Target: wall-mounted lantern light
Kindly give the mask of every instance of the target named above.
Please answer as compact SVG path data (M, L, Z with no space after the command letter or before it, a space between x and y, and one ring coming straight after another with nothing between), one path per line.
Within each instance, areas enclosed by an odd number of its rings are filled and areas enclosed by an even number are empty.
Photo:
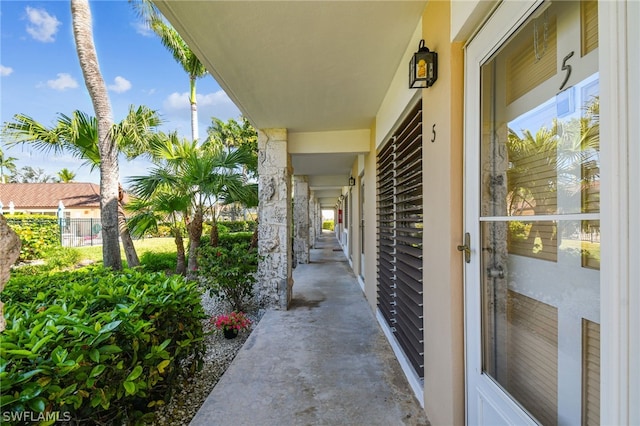
M412 57L409 70L409 88L427 88L432 86L437 79L437 53L429 50L425 45L424 39L419 42L419 49Z
M356 182L355 178L351 176L349 178L349 186L354 186Z

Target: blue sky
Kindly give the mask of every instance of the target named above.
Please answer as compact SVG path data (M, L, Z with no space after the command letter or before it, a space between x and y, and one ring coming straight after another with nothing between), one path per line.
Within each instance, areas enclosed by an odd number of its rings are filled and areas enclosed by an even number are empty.
M25 114L46 125L54 125L59 113L69 115L76 109L95 116L78 61L72 31L69 0L31 1L14 1L0 0L0 122L5 123L18 113ZM144 28L132 7L126 0L90 1L93 20L94 39L101 70L108 89L115 122L122 121L131 105L143 105L158 111L164 121L162 131L177 131L182 136L190 138L189 78L154 34ZM200 139L204 138L212 116L225 120L240 118L240 112L210 75L197 81L199 126ZM63 167L77 173L76 181L100 182L98 170L91 173L87 166L81 166L81 161L68 156L53 157L44 155L26 146L9 148L2 142L2 150L8 155L18 158L17 167L29 166L42 168L54 177ZM130 163L120 160L121 181L126 182L126 176L145 174L147 163L139 160Z

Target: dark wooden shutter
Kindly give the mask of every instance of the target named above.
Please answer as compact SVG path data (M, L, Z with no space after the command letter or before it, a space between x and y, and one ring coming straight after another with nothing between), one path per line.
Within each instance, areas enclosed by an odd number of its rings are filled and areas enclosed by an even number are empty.
M422 109L420 100L391 138L381 150L377 158L377 176L378 274L378 307L419 377L424 377L423 303L422 252L423 214L422 162Z

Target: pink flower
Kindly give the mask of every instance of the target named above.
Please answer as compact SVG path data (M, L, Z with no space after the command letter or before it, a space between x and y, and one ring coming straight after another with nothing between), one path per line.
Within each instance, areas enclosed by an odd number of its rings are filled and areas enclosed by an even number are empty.
M242 312L235 312L235 311L228 314L224 314L212 317L209 323L213 323L217 329L226 330L232 330L234 329L239 331L243 330L248 329L251 324L251 320Z

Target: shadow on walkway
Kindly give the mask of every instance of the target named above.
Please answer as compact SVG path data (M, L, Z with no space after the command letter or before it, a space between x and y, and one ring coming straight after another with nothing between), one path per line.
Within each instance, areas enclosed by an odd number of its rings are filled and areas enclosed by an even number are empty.
M192 421L190 425L278 425L428 425L424 412L412 392L392 350L377 322L333 233L324 232L311 252L311 263L298 265L294 272L293 299L289 311L267 311Z

